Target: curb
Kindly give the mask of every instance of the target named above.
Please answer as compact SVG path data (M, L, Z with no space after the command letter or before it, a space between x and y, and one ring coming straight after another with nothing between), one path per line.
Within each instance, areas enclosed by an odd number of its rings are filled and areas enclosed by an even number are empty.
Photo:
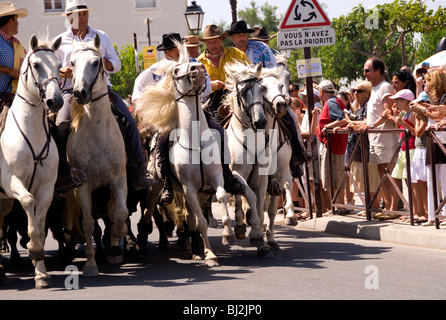
M436 249L446 250L446 229L437 229L433 226L425 227L418 225L413 226L401 223L389 221L371 221L345 216L330 216L328 217L316 218L298 223L297 228L307 229L341 235L369 240L376 240L386 242Z

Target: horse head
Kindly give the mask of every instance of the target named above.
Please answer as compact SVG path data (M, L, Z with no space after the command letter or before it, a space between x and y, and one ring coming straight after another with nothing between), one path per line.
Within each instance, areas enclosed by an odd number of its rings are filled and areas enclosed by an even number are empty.
M288 62L286 58L286 54L282 54L277 56L276 55L277 67L279 71L279 78L282 84L284 85L282 89L282 92L288 104L290 103L291 98L289 90L290 84L290 80L291 76L290 72L288 68Z
M63 105L63 100L59 86L60 78L60 70L61 64L54 53L60 46L62 39L60 37L50 43L46 41L38 39L34 34L30 39L30 50L27 55L22 66L20 79L21 85L19 86L17 94L25 100L29 105L34 105L33 101L43 102L48 109L53 112L57 112Z
M239 118L242 123L250 123L253 129L264 129L266 125L267 121L264 111L263 104L263 89L259 81L262 69L262 62L255 66L250 66L240 63L236 63L226 66L225 70L228 76L226 88L231 91L226 100L225 103L230 105L235 116Z
M173 70L173 76L175 83L175 87L177 91L180 96L194 95L199 94L204 90L205 76L205 70L204 66L200 63L196 62L186 62L177 65Z
M264 89L264 100L272 109L271 111L275 113L278 118L282 117L287 111L287 105L283 91L284 84L280 81L280 77L277 67L272 69L263 69L261 79L261 83Z
M73 67L73 74L72 78L73 84L73 94L76 101L79 105L84 105L95 99L93 96L100 90L104 91L103 86L94 86L100 78L105 81L104 74L105 73L103 63L102 56L100 50L100 37L96 34L93 42L77 42L71 56L71 63Z

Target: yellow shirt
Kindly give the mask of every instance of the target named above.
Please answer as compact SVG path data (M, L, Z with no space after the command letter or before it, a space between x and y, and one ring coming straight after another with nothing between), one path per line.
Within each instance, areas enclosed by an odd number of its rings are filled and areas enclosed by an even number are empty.
M225 67L228 63L232 63L236 61L243 62L250 64L249 60L245 53L238 49L233 47L228 48L223 48L223 54L220 60L219 66L217 67L207 58L205 52L202 53L198 58L198 59L205 67L210 77L210 81L219 80L225 82L226 78Z

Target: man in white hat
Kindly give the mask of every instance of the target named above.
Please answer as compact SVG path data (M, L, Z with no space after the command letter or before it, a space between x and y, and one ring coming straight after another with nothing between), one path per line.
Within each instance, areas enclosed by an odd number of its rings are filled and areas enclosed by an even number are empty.
M127 106L119 96L111 90L111 83L109 79L109 74L118 72L121 67L121 61L115 50L109 37L106 33L100 30L96 30L89 26L89 12L93 10L88 7L85 1L78 0L67 0L66 5L66 11L61 15L66 17L70 23L70 28L58 36L62 36L62 44L56 54L62 65L61 72L61 76L65 78L63 88L64 105L58 113L56 123L61 134L61 138L65 146L68 137L69 127L71 121L70 110L70 102L73 92L73 85L71 80L72 74L72 68L70 58L73 48L73 41L93 41L96 34L100 37L101 45L100 49L103 59L107 82L109 89L109 96L119 111L126 119L129 125L124 136L127 156L132 188L136 190L149 188L154 185L154 180L148 178L148 173L145 167L145 159L143 153L139 132L135 121L128 109Z
M17 88L17 82L20 73L20 69L26 54L26 52L23 46L15 36L18 34L18 28L19 24L18 19L26 17L29 12L25 9L15 9L14 4L10 2L1 2L0 5L0 98L1 102L0 107L1 112L1 106L12 103L13 95Z

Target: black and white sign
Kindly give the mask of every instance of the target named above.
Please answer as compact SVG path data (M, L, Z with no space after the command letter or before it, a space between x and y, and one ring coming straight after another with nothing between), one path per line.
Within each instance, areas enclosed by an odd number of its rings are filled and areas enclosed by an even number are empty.
M335 28L315 28L313 29L303 29L287 31L279 31L277 38L277 44L280 50L293 49L308 47L331 45L335 44L336 41L335 36Z

